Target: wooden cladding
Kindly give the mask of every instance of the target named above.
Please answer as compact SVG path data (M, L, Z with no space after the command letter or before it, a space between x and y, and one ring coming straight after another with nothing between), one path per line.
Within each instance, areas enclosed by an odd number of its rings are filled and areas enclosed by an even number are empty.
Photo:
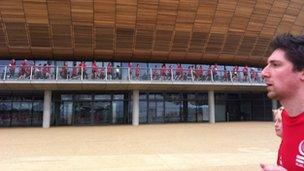
M164 0L2 0L0 4L0 49L9 49L9 57L7 51L0 51L0 58L6 59L13 55L34 56L46 53L36 58L57 58L61 55L68 57L80 59L84 54L87 58L117 60L121 57L126 61L140 61L147 60L151 62L185 62L189 61L198 63L211 62L235 64L240 64L249 59L248 63L261 66L271 51L269 45L274 36L287 32L298 34L304 34L304 0L298 0Z

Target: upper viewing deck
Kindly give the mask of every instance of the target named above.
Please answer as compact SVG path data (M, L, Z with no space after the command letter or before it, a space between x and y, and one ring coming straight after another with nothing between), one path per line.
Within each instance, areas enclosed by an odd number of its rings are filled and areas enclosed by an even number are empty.
M62 66L63 67L55 66L24 66L20 65L15 67L5 66L0 66L0 74L1 78L0 85L0 89L5 90L75 90L153 90L223 90L259 90L263 91L265 88L265 84L260 71L254 69L250 69L246 72L242 71L220 70L205 70L202 68L192 68L190 67L186 69L166 68L145 68L135 67L131 68L127 67L82 67L76 66L72 67Z

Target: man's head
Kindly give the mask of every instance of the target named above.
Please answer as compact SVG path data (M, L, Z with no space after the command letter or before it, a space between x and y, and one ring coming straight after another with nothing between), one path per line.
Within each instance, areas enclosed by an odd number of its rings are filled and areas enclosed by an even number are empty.
M299 92L300 88L304 86L304 36L295 37L289 34L285 34L275 38L271 44L274 50L270 57L269 57L267 62L267 66L263 69L262 74L265 79L267 86L268 94L267 94L269 98L280 100L285 99L291 97Z

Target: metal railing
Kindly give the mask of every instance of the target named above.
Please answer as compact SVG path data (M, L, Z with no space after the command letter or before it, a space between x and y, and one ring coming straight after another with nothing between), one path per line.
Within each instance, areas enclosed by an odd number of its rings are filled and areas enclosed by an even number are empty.
M224 83L264 83L264 80L261 75L261 72L253 69L247 72L240 71L236 72L225 70L219 70L215 71L211 70L203 70L198 68L182 69L148 68L106 67L85 67L85 68L77 66L73 67L57 66L58 67L50 66L23 66L0 66L0 75L2 80L60 80L62 81L66 80L99 81L144 81L167 82L201 82Z

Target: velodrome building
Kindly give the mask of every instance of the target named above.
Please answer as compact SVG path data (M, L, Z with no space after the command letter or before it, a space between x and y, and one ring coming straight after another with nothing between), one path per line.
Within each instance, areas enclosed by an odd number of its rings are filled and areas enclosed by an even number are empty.
M0 8L0 127L41 127L91 125L109 125L122 124L126 125L180 123L207 123L241 121L272 121L272 109L277 107L277 102L269 100L266 95L265 83L261 75L261 70L271 52L270 43L274 36L283 33L304 34L304 0L1 0ZM16 65L11 61L16 59Z

